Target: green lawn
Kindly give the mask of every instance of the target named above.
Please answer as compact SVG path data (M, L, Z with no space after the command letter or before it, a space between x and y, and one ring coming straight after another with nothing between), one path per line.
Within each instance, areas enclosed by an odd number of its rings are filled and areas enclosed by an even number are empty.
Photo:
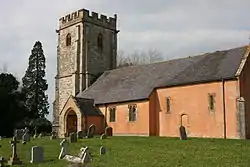
M91 152L93 156L93 162L90 164L94 167L166 167L183 166L192 167L196 166L200 167L207 166L215 167L220 166L230 167L235 166L239 167L240 166L245 167L250 166L250 141L246 140L234 140L212 139L190 139L186 141L182 141L176 138L144 137L113 137L103 140L97 138L80 140L76 143L71 143L69 147L71 155L77 155L81 146L89 146ZM21 160L24 162L24 166L33 167L63 167L67 166L67 162L64 160L57 160L60 150L60 145L59 147L60 140L49 140L49 138L43 138L41 139L34 139L25 145L18 144L18 154ZM35 145L43 146L45 154L45 162L38 164L29 164L31 147ZM4 139L0 141L2 148L0 148L0 156L4 156L4 158L9 158L12 149L9 143L10 139ZM107 154L100 156L99 153L99 146L104 145L107 149Z

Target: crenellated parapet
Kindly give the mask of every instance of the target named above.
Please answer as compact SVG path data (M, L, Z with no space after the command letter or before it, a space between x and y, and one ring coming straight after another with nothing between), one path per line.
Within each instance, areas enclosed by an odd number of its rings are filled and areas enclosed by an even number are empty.
M116 30L117 15L115 13L114 17L108 17L105 15L99 14L95 12L91 12L90 14L89 10L83 9L77 11L67 15L59 19L59 28L62 29L77 23L82 22L87 22L100 26L110 29Z

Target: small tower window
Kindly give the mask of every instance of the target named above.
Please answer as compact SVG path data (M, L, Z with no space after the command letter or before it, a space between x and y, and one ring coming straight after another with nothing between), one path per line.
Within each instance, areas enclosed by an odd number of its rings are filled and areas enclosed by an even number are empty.
M102 51L103 47L103 35L101 34L99 34L97 39L97 43L98 49L101 49Z
M67 34L66 39L66 46L70 46L71 44L71 35L69 34Z

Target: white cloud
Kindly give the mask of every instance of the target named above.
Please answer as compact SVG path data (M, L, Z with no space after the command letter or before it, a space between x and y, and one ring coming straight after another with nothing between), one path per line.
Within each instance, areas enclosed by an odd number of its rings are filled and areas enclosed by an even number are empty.
M43 48L47 59L47 77L49 85L49 98L50 104L54 99L54 77L56 73L56 57L57 35L55 31L58 25L58 19L63 16L76 10L83 8L110 16L117 12L118 15L118 26L121 31L118 38L118 43L119 49L128 50L154 48L158 49L167 57L178 57L191 55L245 45L249 42L248 38L250 34L250 22L249 18L250 12L249 8L250 4L250 0L194 0L184 1L178 0L174 1L158 0L154 1L144 0L129 0L125 1L119 0L53 0L21 0L11 0L2 2L0 8L0 13L2 17L2 22L0 25L0 69L6 62L9 71L14 73L21 79L27 67L30 52L36 40L40 40L43 44Z

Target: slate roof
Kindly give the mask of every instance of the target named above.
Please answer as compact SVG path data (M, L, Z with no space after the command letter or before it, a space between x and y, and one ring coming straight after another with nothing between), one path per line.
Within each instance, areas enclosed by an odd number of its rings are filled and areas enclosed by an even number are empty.
M215 81L223 79L231 79L235 78L235 74L241 62L241 60L246 51L247 46L237 48L221 51L217 51L212 53L208 53L196 56L177 59L175 59L163 62L145 65L125 67L107 71L91 86L86 90L78 94L77 97L94 99L95 104L100 104L120 102L143 99L148 98L154 88L190 84L198 82L206 82Z
M103 115L101 111L98 109L100 108L98 108L93 105L94 103L95 102L91 102L91 100L83 98L75 97L72 96L72 97L76 103L76 104L79 108L81 112L82 112L84 116L98 116Z

